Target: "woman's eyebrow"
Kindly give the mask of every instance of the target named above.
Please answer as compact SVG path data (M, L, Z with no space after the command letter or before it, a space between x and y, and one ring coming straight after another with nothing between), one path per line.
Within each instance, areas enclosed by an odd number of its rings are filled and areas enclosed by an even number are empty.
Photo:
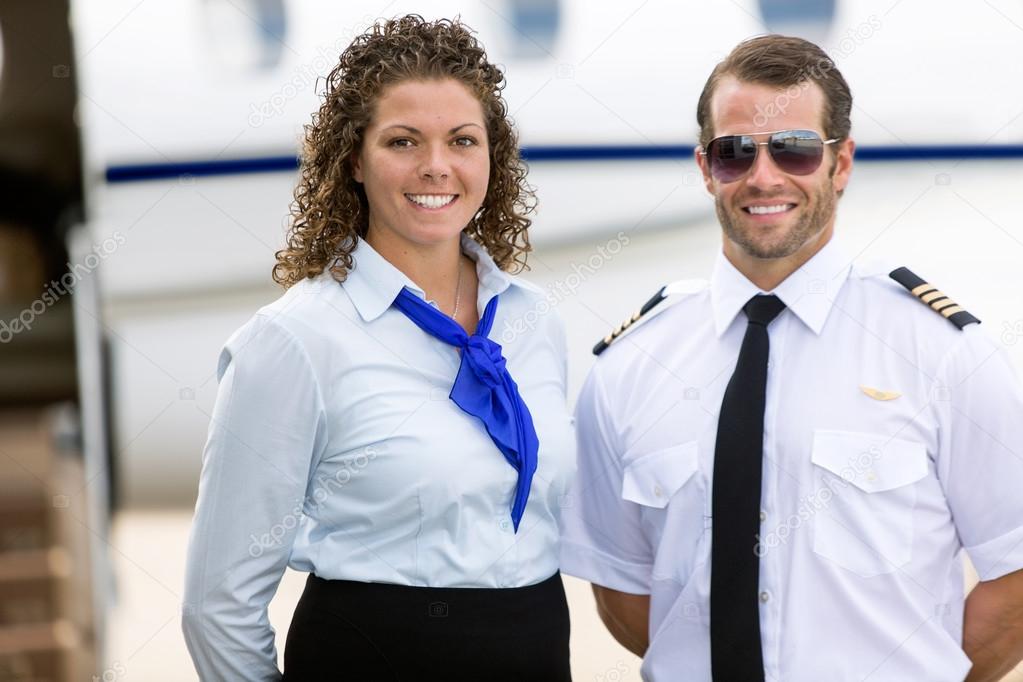
M476 123L470 122L468 123L464 123L451 129L448 133L454 133L464 127L473 126L478 128L483 129L483 127Z
M403 124L394 124L382 129L385 131L394 128L401 128L413 134L421 134L420 130L411 126ZM449 134L452 134L467 126L474 126L478 128L483 129L478 123L468 122L459 125L449 130Z

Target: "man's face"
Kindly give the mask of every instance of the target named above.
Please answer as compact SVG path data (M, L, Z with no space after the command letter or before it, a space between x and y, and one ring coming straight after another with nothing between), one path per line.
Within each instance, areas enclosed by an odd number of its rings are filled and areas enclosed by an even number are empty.
M823 160L815 171L807 175L790 175L777 166L765 146L759 147L755 161L746 174L731 182L721 182L712 176L705 156L697 154L706 188L715 198L716 211L724 233L724 253L735 264L766 259L794 259L793 270L807 260L829 240L833 231L838 192L846 187L851 170L853 144L850 139L825 147ZM825 95L818 85L809 81L794 88L776 88L725 77L720 81L711 100L710 113L714 136L752 134L757 141L767 141L769 132L794 129L816 131L824 140L823 117Z

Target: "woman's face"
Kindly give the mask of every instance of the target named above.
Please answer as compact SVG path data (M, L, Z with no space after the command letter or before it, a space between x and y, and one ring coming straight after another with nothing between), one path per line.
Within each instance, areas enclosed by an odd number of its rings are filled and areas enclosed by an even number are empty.
M362 148L354 163L354 178L363 185L369 205L367 240L407 248L428 247L458 239L461 231L480 208L486 195L490 168L488 143L481 103L467 87L454 79L405 81L386 87L377 99L372 120L365 132Z

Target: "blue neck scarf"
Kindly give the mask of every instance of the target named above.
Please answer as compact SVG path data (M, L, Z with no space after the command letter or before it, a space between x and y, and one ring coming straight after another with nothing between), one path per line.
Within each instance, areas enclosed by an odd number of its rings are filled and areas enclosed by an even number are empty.
M473 335L469 336L459 324L403 287L392 304L425 332L446 343L461 349L461 363L449 396L452 401L465 412L481 420L494 443L508 462L519 473L511 512L516 533L528 498L533 476L537 466L538 440L530 413L507 369L501 346L487 338L493 324L498 302L496 295L489 301Z

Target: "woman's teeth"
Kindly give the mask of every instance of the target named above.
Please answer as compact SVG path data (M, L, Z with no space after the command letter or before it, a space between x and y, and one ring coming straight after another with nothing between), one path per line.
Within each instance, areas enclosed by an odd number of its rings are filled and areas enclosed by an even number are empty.
M437 209L445 206L453 201L457 195L451 194L440 195L414 194L406 194L405 196L414 203L425 208Z

